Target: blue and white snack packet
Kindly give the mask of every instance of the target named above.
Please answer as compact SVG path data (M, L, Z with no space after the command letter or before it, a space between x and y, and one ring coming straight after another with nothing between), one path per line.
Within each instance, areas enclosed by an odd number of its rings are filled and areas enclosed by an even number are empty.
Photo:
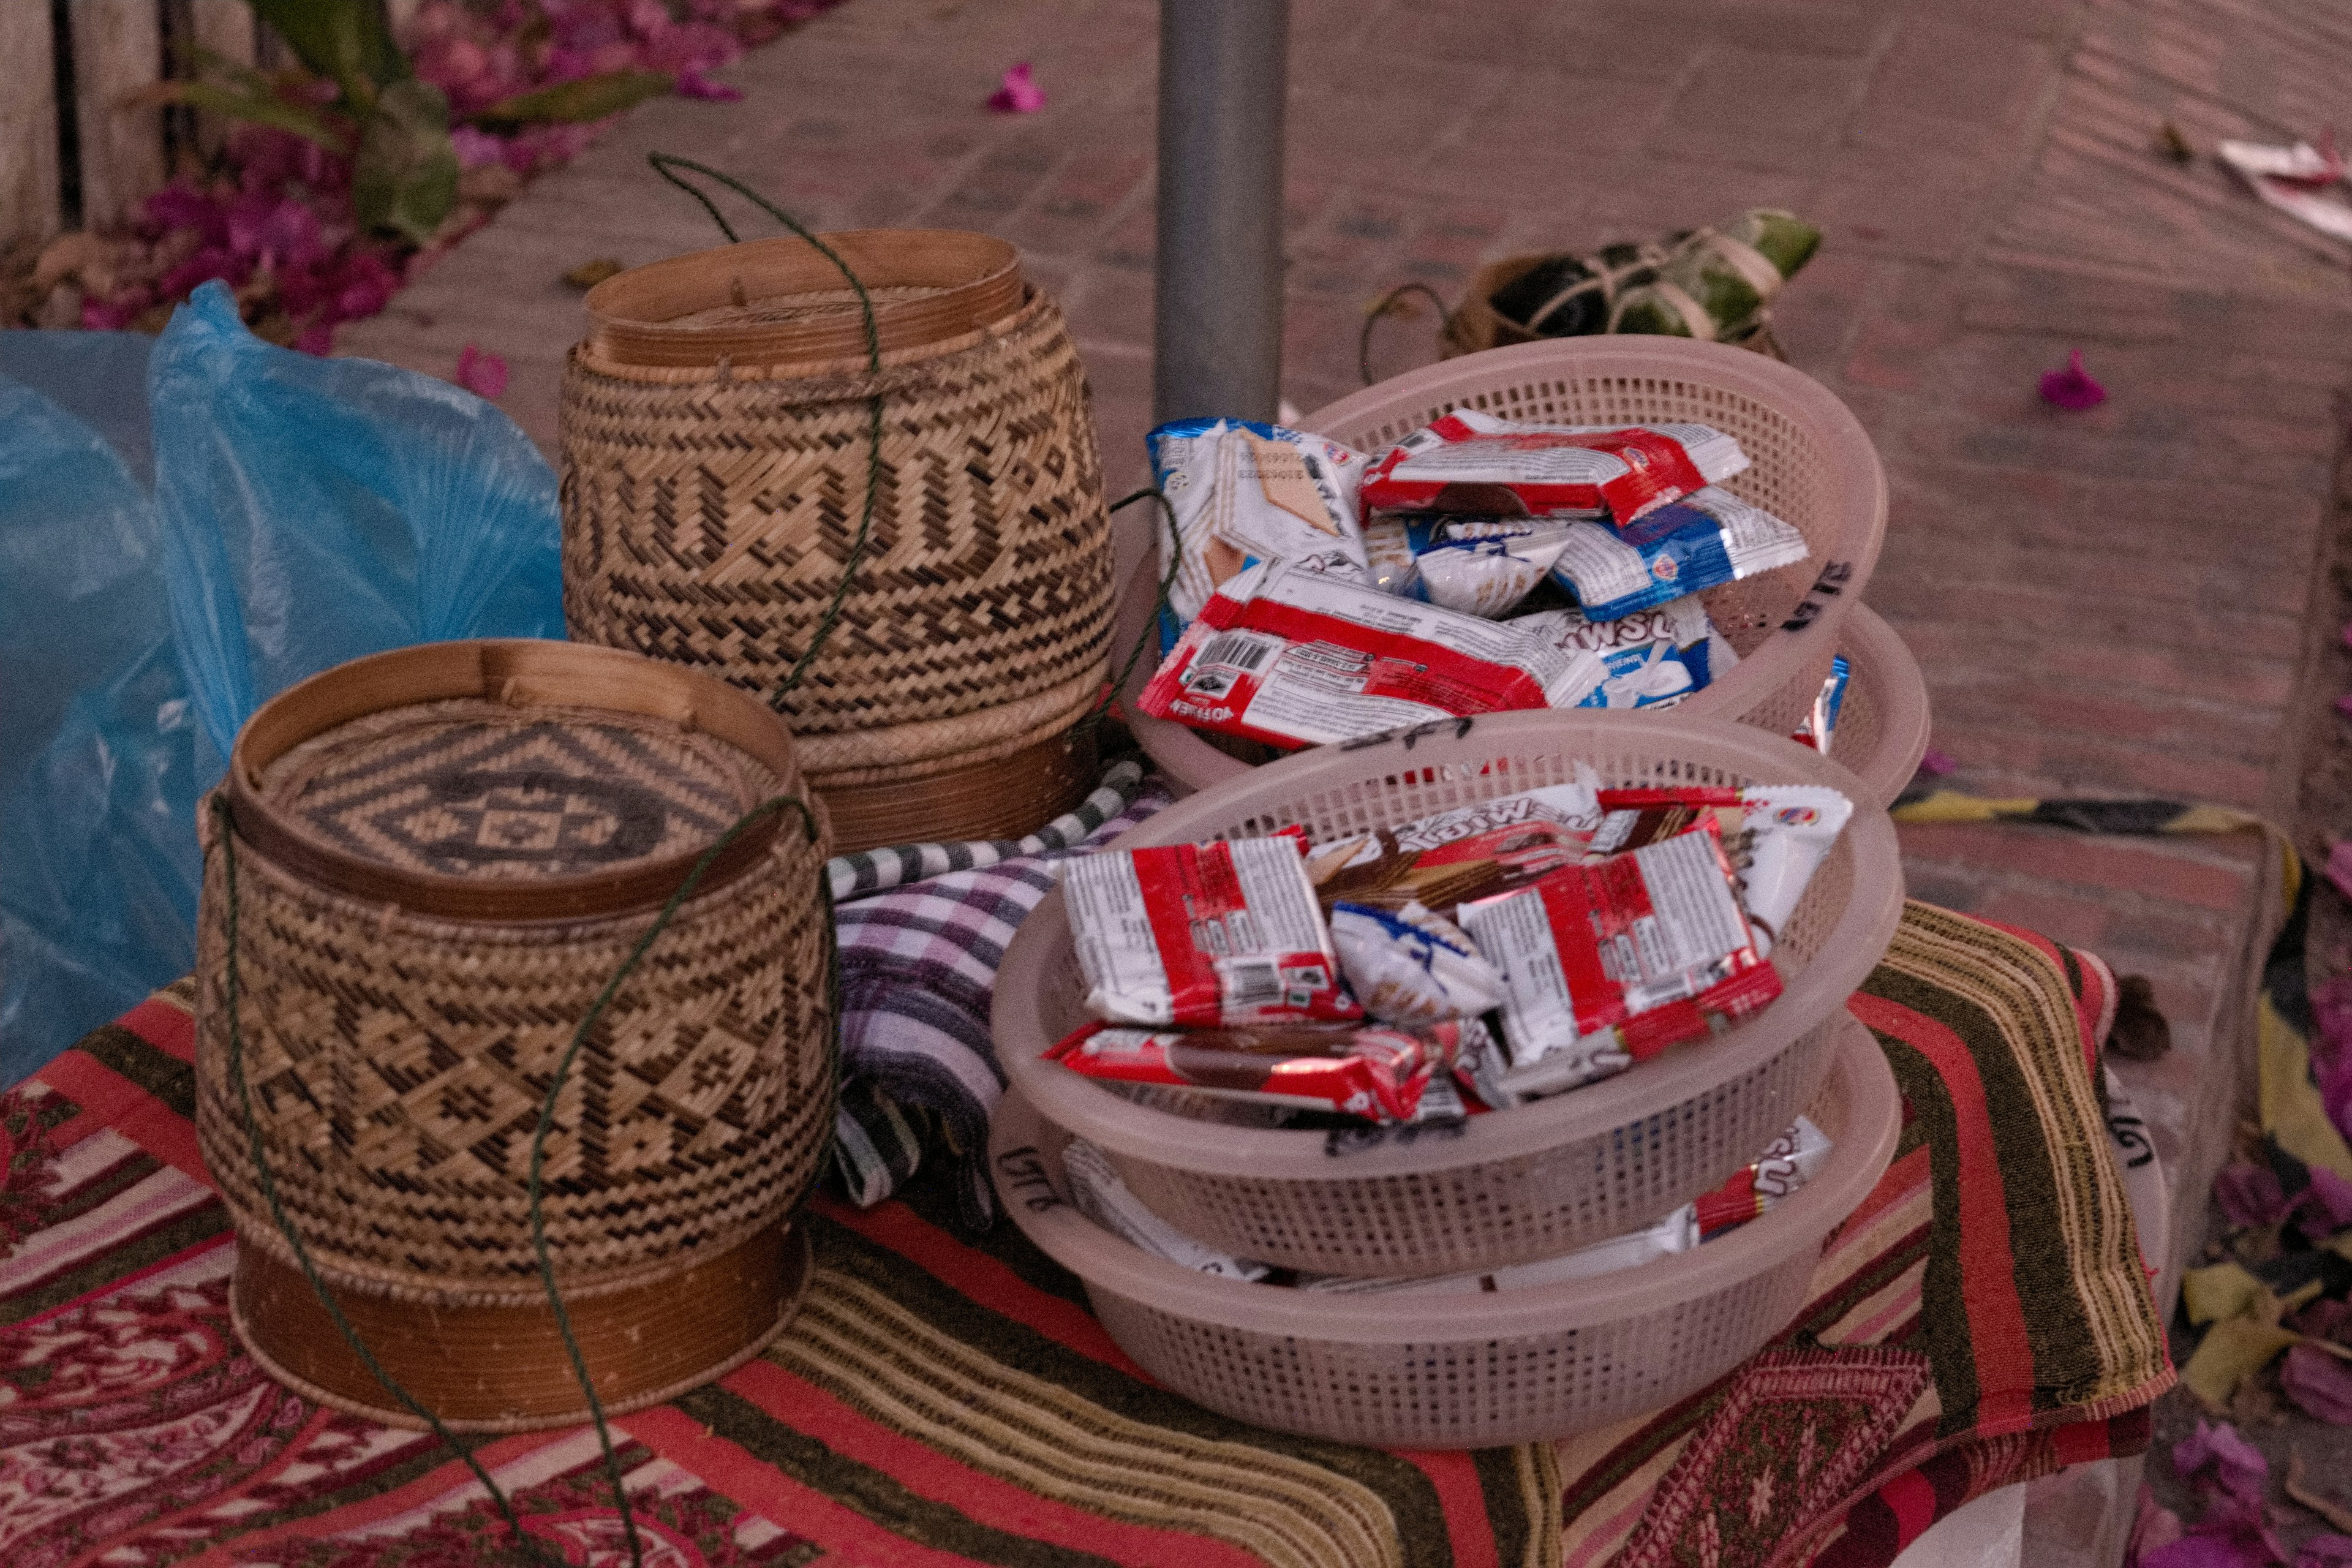
M1712 485L1675 503L1660 507L1622 528L1597 521L1567 524L1567 541L1551 563L1551 576L1575 596L1589 621L1610 621L1711 588L1806 560L1809 547L1794 527Z
M1162 653L1169 650L1217 588L1255 562L1276 560L1353 584L1365 581L1366 563L1357 500L1366 461L1360 453L1317 436L1255 421L1192 418L1160 426L1147 437L1157 482L1171 504L1157 523L1162 571L1174 554L1181 557L1160 616Z
M1358 1001L1374 1020L1397 1026L1430 1026L1454 1019L1474 1018L1501 1005L1507 993L1502 975L1457 926L1413 900L1393 910L1343 900L1332 905L1328 929L1343 978Z
M1671 705L1701 689L1738 663L1738 654L1714 626L1699 599L1689 597L1610 621L1591 621L1575 609L1547 611L1515 618L1508 624L1539 637L1548 646L1565 651L1582 649L1598 653L1609 672L1601 685L1577 706L1629 709Z
M1831 672L1816 697L1805 720L1792 734L1791 738L1825 754L1829 752L1851 674L1851 664L1846 655L1841 653L1833 657Z

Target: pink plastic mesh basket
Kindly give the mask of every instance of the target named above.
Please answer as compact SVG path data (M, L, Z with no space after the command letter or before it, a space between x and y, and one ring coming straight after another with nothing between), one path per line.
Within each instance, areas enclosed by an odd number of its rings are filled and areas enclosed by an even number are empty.
M992 1034L1007 1079L1050 1121L1097 1144L1140 1199L1179 1228L1235 1254L1318 1273L1423 1275L1492 1268L1549 1257L1634 1228L1720 1183L1789 1123L1819 1087L1845 1001L1882 956L1899 917L1904 888L1894 827L1849 771L1790 740L1720 721L1587 710L1509 713L1462 720L1297 754L1176 804L1116 841L1117 848L1258 836L1297 823L1318 842L1572 777L1580 761L1613 785L1825 783L1857 799L1856 812L1783 931L1773 956L1786 985L1780 1000L1717 1037L1672 1049L1606 1081L1467 1121L1459 1134L1330 1154L1321 1132L1218 1125L1151 1109L1040 1058L1084 1018L1083 982L1058 889L1026 919L1008 950L996 984Z
M1442 1299L1311 1293L1201 1274L1151 1256L1092 1224L1069 1205L1059 1156L1069 1137L1015 1092L1001 1101L992 1126L992 1171L1005 1207L1033 1243L1083 1280L1095 1313L1119 1346L1160 1382L1210 1409L1270 1428L1353 1444L1438 1448L1471 1447L1561 1437L1670 1405L1713 1382L1762 1348L1800 1312L1825 1237L1860 1205L1887 1169L1900 1132L1900 1100L1892 1074L1869 1032L1841 1009L1832 1021L1830 1070L1802 1109L1835 1142L1824 1169L1800 1192L1751 1224L1691 1250L1597 1279Z
M1724 487L1780 517L1802 531L1811 549L1807 562L1703 595L1713 619L1741 657L1740 664L1678 710L1739 721L1782 735L1791 732L1808 711L1879 554L1886 514L1886 481L1874 447L1849 409L1818 383L1781 363L1722 344L1663 336L1590 336L1514 345L1440 362L1370 387L1303 416L1299 426L1372 454L1452 409L1467 406L1516 420L1592 424L1696 420L1727 431L1739 441L1753 465ZM1162 771L1195 789L1233 770L1221 745L1177 723L1137 718L1133 731ZM1243 745L1243 766L1263 756Z

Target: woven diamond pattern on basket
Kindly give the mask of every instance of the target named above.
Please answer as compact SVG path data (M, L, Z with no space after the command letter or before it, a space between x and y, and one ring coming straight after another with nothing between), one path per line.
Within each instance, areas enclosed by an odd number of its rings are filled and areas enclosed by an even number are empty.
M425 918L339 896L287 874L238 842L240 1013L247 1079L283 1204L317 1262L342 1277L440 1295L528 1285L536 1273L526 1214L530 1152L546 1087L580 1020L654 917L651 910L591 920L499 925ZM768 853L747 872L686 903L606 1010L567 1078L546 1148L544 1214L552 1257L567 1282L623 1276L690 1250L723 1247L781 1217L803 1194L830 1142L834 1071L822 904L814 894L824 852L789 816ZM228 1076L222 857L210 855L200 923L197 1126L203 1151L246 1241L289 1256L268 1215Z
M854 546L869 472L869 396L885 397L882 463L871 537L839 622L782 712L797 734L866 731L955 717L1019 700L1071 679L1101 658L1112 605L1109 529L1084 374L1057 308L1042 293L975 344L881 372L793 377L639 369L596 362L576 349L567 368L561 415L566 616L572 637L705 668L750 690L771 692L801 656L835 592Z
M709 842L776 786L773 776L720 742L643 716L541 707L522 711L477 698L409 705L352 721L295 748L266 770L262 795L327 845L405 869L507 879L576 875L689 852Z

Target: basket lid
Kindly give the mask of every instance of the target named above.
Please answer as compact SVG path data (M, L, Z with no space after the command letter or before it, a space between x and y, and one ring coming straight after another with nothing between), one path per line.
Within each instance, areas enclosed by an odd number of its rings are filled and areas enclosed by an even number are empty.
M806 241L794 237L746 242L677 257L625 271L595 286L585 295L593 350L604 360L638 366L692 367L715 365L722 357L740 368L864 359L868 348L861 306L837 267ZM818 236L862 281L873 304L880 351L887 353L952 340L1003 319L1021 308L1025 289L1016 248L995 237L956 230L870 229Z
M618 912L667 898L736 820L769 796L799 789L787 731L779 718L751 696L693 670L606 648L515 639L425 645L355 660L290 688L262 706L236 740L227 785L237 834L287 869L341 893L462 920L530 921ZM697 889L712 891L758 860L780 826L772 814L727 846Z

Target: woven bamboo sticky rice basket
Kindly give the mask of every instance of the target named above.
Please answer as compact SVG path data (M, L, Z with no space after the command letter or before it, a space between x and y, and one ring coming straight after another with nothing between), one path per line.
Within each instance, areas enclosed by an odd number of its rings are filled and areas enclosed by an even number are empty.
M1084 984L1060 890L1042 900L1009 946L994 994L992 1032L1005 1077L1048 1121L1098 1145L1140 1200L1181 1230L1237 1256L1321 1274L1423 1275L1491 1268L1550 1257L1637 1227L1719 1184L1788 1125L1818 1088L1846 999L1880 959L1899 918L1904 886L1894 830L1885 812L1863 801L1808 888L1770 956L1786 985L1780 998L1718 1037L1674 1048L1606 1080L1467 1121L1458 1136L1391 1142L1334 1155L1322 1132L1214 1124L1146 1107L1042 1057L1085 1018ZM1822 784L1859 795L1853 773L1792 741L1719 721L1589 710L1517 712L1453 721L1296 755L1168 807L1114 842L1114 849L1265 835L1296 823L1318 844L1573 777L1581 762L1613 786Z
M757 699L695 671L591 646L518 640L431 644L359 659L294 686L262 706L238 737L222 793L233 827L203 812L206 860L199 921L196 1131L240 1239L232 1304L237 1330L264 1365L315 1399L395 1424L413 1424L332 1325L271 1209L250 1140L255 1127L287 1222L369 1350L428 1408L465 1429L513 1430L584 1420L585 1408L541 1280L528 1218L529 1165L543 1099L577 1027L692 868L755 805L803 788L782 722ZM655 1403L745 1360L784 1326L805 1276L808 1248L789 1220L830 1145L835 1076L821 825L786 807L730 840L606 1007L566 1077L544 1151L543 1232L575 1331L608 1410ZM230 923L249 1123L231 1069Z
M1832 753L1862 782L1864 800L1889 807L1912 783L1929 743L1929 700L1918 665L1898 635L1866 605L1850 608L1836 649L1849 660L1850 676L1832 740ZM1155 667L1148 660L1139 660L1123 690L1128 722L1145 741L1160 773L1180 795L1205 790L1242 776L1277 753L1255 742L1213 736L1137 713L1135 704ZM1120 599L1114 646L1127 647L1150 634L1156 608L1158 584L1148 562L1136 570Z
M1828 1072L1801 1109L1834 1141L1824 1167L1799 1192L1747 1226L1695 1248L1609 1275L1548 1285L1434 1297L1308 1291L1203 1274L1148 1254L1084 1218L1070 1204L1060 1156L1069 1139L1016 1092L1006 1095L991 1122L992 1173L1006 1209L1032 1241L1084 1281L1092 1310L1118 1345L1163 1384L1210 1409L1269 1428L1352 1444L1395 1447L1465 1448L1566 1436L1671 1405L1705 1387L1757 1352L1801 1310L1825 1238L1855 1210L1888 1168L1901 1130L1901 1102L1892 1073L1869 1032L1842 1010L1832 1022Z
M1874 567L1885 528L1886 484L1875 448L1846 405L1818 383L1782 363L1719 343L1656 336L1601 336L1544 340L1439 363L1377 384L1302 417L1300 427L1373 454L1453 409L1468 406L1511 420L1594 425L1693 420L1737 437L1752 466L1723 487L1797 527L1810 548L1806 562L1710 590L1700 595L1716 625L1739 655L1740 663L1675 710L1735 720L1786 735L1805 718L1829 671L1844 627ZM1223 749L1181 725L1139 716L1136 737L1164 770L1179 779L1212 777L1223 769L1205 753Z
M772 697L815 637L851 559L872 472L871 398L883 398L883 436L871 536L836 622L798 687L779 699L804 773L829 805L840 849L918 839L1017 837L1072 805L1094 783L1090 725L1073 732L1104 680L1112 594L1109 530L1084 374L1055 302L1022 279L1015 251L1000 239L950 231L868 230L824 236L871 297L882 370L872 372L860 303L833 264L799 238L757 241L673 258L614 276L587 294L590 331L567 363L561 413L566 612L572 637L703 668L742 688Z

